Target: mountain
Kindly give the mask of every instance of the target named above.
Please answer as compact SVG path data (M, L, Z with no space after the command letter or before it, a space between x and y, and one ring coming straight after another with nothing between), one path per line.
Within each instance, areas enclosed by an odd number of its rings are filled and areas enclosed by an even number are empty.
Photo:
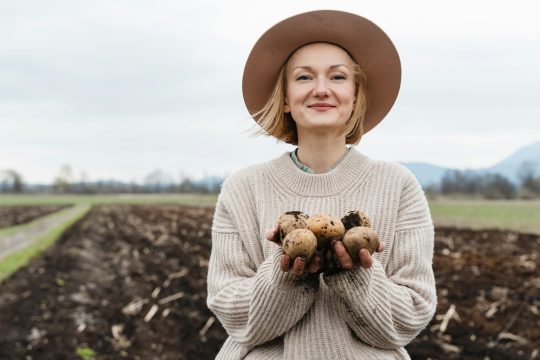
M540 175L540 141L530 144L520 149L510 156L492 167L478 170L481 173L498 173L506 176L510 180L515 183L519 183L519 170L524 163L529 162L532 168L536 169L536 176Z
M520 183L519 172L524 163L528 163L535 171L536 176L540 176L540 140L518 150L503 160L492 166L487 168L471 169L466 170L443 167L427 163L411 162L402 162L402 164L411 170L416 176L423 187L429 186L431 184L439 184L446 171L455 170L459 170L471 174L481 175L489 173L503 175L516 185Z
M422 186L425 187L431 184L435 183L439 183L443 177L445 172L452 169L426 163L416 162L402 162L402 164L411 170L415 175Z

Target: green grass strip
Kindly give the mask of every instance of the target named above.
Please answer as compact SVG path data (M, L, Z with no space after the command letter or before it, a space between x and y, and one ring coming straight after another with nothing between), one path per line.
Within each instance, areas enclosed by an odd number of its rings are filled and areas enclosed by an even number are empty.
M25 223L14 225L0 229L0 236L8 236L24 230L28 227L34 226L38 223L48 221L49 217L55 217L64 212L72 211L72 205L68 204L69 207L54 212L37 218Z
M106 204L170 204L195 205L214 206L217 200L217 194L192 194L165 193L161 194L107 194L93 195L53 194L38 194L34 195L22 194L4 194L0 195L0 206L27 205L52 205L75 204L89 204L93 205Z
M61 236L64 231L84 216L90 210L91 206L89 205L83 207L80 211L71 218L63 223L52 228L50 232L40 238L35 242L25 248L8 255L0 261L0 282L22 267L28 264L34 256L38 255L49 247Z
M15 225L0 229L0 236L8 236L16 233L23 230L27 227L33 225L33 221L27 223ZM33 220L36 221L37 219ZM56 213L57 212L53 213L56 214Z
M461 228L481 229L490 228L494 228L504 230L512 230L525 233L536 233L540 234L540 201L536 200L527 201L517 200L512 201L460 200L450 201L446 200L438 201L429 201L429 204L434 222L436 226L453 226Z

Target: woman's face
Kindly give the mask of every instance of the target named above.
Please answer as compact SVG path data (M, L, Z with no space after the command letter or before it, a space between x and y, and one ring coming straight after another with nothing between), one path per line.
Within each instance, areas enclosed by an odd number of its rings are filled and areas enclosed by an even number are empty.
M299 134L305 131L311 131L325 133L335 130L341 133L352 113L355 100L355 84L353 66L353 62L349 55L340 47L326 43L313 43L298 49L289 60L286 71L287 82L284 111L290 112L296 124Z

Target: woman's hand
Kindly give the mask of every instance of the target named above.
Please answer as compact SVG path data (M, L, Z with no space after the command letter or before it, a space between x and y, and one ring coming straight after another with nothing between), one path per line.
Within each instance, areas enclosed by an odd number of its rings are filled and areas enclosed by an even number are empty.
M280 259L280 268L282 272L287 272L292 269L292 273L297 277L301 276L308 273L315 273L319 271L321 267L321 256L317 254L312 257L310 263L306 264L305 259L298 257L295 260L291 265L291 260L289 256L285 254L283 254ZM273 242L281 247L282 243L277 235L279 232L279 228L277 225L273 228L268 230L265 235L266 239Z
M367 249L360 249L359 256L361 263L359 264L355 264L346 249L342 241L338 240L332 240L331 246L336 263L343 269L351 269L358 266L362 266L363 268L367 269L371 267L373 262L372 257ZM384 243L380 242L379 241L379 245L375 252L382 252L384 249Z

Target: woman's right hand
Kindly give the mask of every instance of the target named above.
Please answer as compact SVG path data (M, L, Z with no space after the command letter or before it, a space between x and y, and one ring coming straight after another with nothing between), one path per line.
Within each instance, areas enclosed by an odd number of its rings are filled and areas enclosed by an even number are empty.
M297 278L305 274L314 273L318 272L321 267L321 257L319 254L315 254L307 265L305 259L298 257L295 260L291 265L291 260L289 256L285 254L283 254L280 259L280 269L284 272L289 272L292 267L292 272ZM278 235L279 231L279 227L277 224L275 227L270 229L266 231L265 236L267 240L271 241L281 247L282 243Z

